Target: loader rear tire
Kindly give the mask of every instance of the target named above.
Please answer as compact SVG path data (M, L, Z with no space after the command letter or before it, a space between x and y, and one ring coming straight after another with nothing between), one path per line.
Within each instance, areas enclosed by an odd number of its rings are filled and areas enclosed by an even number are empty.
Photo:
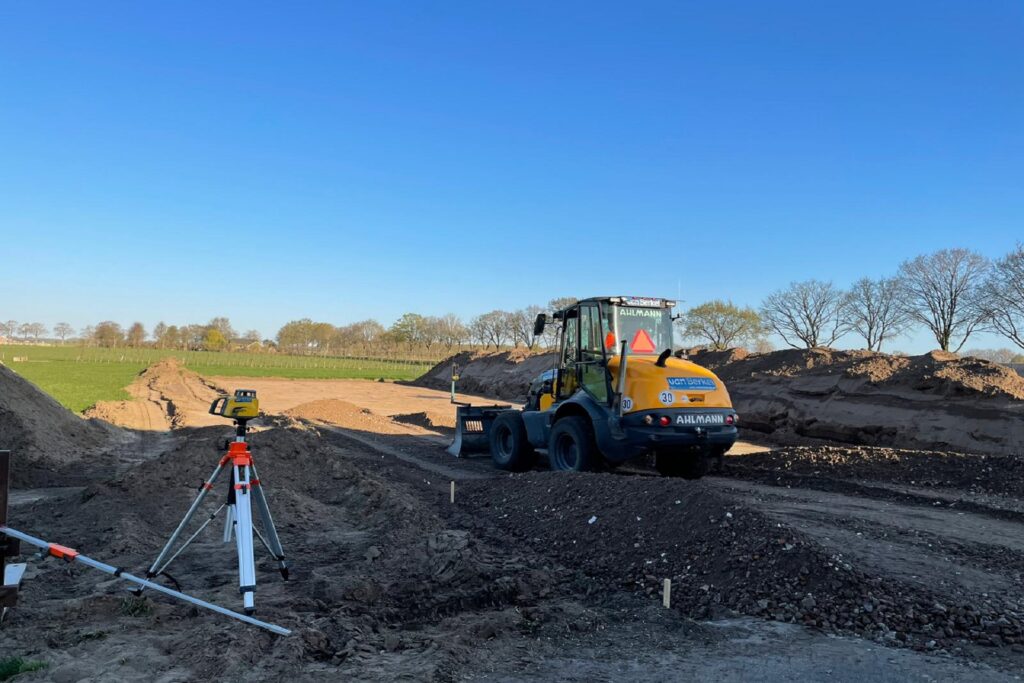
M489 436L490 451L495 465L500 469L517 472L527 471L533 467L538 456L528 441L524 422L520 411L510 411L499 414L492 423Z
M709 454L702 450L690 452L658 452L655 456L655 467L662 476L675 477L691 480L700 479L708 473L709 467Z
M549 441L548 456L552 470L562 471L600 471L603 459L597 448L591 425L586 418L579 416L569 416L558 420L552 428Z

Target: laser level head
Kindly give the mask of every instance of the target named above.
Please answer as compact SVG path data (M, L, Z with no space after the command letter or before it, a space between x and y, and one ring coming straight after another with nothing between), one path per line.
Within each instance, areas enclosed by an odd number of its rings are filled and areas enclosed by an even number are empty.
M259 417L259 404L255 390L237 389L233 396L220 396L212 402L209 413L231 419L244 421Z

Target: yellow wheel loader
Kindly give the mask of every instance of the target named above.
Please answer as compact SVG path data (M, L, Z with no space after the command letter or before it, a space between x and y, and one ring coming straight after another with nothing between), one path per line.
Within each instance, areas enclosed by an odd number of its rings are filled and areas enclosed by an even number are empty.
M546 450L551 467L556 470L595 471L653 453L657 470L663 475L697 479L707 473L711 460L720 459L736 440L738 418L724 384L711 371L672 355L674 302L662 299L624 296L585 299L559 311L551 317L561 323L558 365L533 381L524 410L490 408L484 422L492 458L499 468L514 471L528 470L535 464L538 450ZM543 313L534 324L538 336L550 321Z

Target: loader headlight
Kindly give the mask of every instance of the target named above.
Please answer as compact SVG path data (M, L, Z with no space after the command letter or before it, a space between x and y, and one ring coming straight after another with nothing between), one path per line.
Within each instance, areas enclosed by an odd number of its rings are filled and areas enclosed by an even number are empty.
M644 416L643 420L646 425L652 425L654 421L654 417L649 414Z

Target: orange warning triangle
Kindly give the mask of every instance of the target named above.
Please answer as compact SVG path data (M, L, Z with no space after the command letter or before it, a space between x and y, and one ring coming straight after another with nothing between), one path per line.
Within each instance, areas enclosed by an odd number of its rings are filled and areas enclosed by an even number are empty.
M645 354L656 352L655 346L649 334L643 329L639 329L635 335L630 345L631 352Z

